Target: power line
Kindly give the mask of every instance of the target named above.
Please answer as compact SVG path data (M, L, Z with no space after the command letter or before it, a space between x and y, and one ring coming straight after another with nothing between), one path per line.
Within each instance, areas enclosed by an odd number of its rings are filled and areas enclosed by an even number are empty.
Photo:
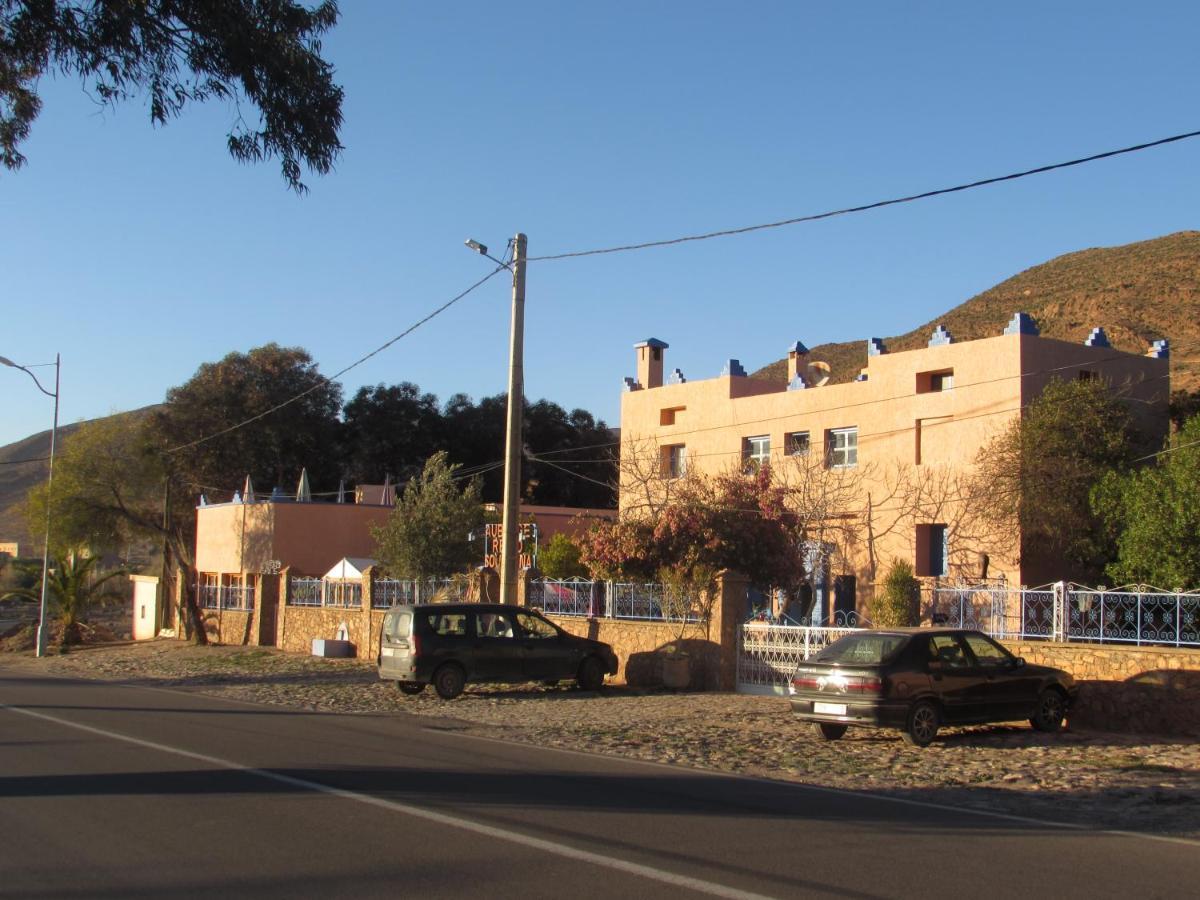
M39 462L49 460L48 456L43 457L31 458L26 459L8 460L0 461L0 465L14 465L26 463Z
M164 450L167 453L174 453L194 447L232 432L261 419L297 401L323 387L387 349L458 302L500 272L506 270L506 266L501 265L463 291L428 314L388 341L331 376L320 376L321 381L309 388L258 414L226 428L185 444Z
M654 248L744 234L872 210L892 205L907 203L1053 171L1147 149L1200 136L1200 131L1193 131L1145 143L1000 176L992 177L958 185L890 199L772 222L668 239L548 255L529 257L527 262L548 261Z

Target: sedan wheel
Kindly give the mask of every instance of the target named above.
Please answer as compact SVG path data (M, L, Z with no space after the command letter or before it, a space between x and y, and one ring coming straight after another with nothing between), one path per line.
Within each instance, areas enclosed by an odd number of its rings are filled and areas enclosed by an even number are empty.
M843 737L847 730L848 726L843 724L819 722L821 723L814 723L814 731L821 739L829 741L834 741Z
M906 742L919 747L926 747L935 739L938 730L940 718L937 707L929 701L919 701L910 709L905 730L902 736Z
M1054 688L1047 688L1042 691L1038 698L1036 710L1030 721L1032 726L1037 730L1045 732L1055 732L1060 729L1066 714L1066 705L1062 694Z
M577 674L577 684L580 689L591 691L599 690L603 685L605 674L600 662L595 656L589 656L582 661Z

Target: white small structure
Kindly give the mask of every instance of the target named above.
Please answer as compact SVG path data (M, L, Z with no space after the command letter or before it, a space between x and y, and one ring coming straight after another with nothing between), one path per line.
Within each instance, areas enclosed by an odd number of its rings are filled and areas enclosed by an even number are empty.
M158 590L159 578L155 576L130 575L133 589L133 616L132 635L134 640L142 640L153 639L158 634L161 609Z
M323 577L325 581L340 582L351 581L360 582L366 569L372 566L378 565L378 561L371 558L364 558L346 557L334 565Z

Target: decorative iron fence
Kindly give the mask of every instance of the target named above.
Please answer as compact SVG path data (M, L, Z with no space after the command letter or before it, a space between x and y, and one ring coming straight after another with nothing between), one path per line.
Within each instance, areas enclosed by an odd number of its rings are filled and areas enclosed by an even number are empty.
M608 582L606 594L606 613L610 618L685 623L703 622L704 614L699 598L683 596L673 592L668 586L658 583L632 583Z
M738 692L747 693L785 694L798 664L843 636L853 632L854 628L776 625L752 620L739 628L736 678Z
M1166 646L1200 646L1200 592L1170 592L1139 585L1110 590L1094 589L1062 582L1040 588L1016 590L994 585L940 587L933 589L932 623L980 630L999 639L1045 640Z
M544 578L530 581L528 599L529 604L538 607L547 614L572 617L596 617L604 614L605 583L576 578L568 579L556 579Z
M1200 646L1200 592L1165 592L1146 586L1136 585L1113 590L1100 590L1071 585L1064 593L1065 605L1061 618L1067 639L1091 642L1185 646Z
M465 579L461 578L419 579L378 579L372 583L372 608L388 608L395 605L445 601L460 601L466 599L468 587Z
M319 578L312 578L292 577L290 580L288 596L288 605L318 607L323 604L323 581Z

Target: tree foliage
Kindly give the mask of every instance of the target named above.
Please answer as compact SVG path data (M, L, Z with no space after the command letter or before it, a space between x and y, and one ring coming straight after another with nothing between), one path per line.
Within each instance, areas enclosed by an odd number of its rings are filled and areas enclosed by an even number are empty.
M696 476L686 480L653 515L630 515L612 523L600 523L588 532L582 542L582 560L597 576L661 580L691 593L711 589L717 573L725 568L741 572L758 585L778 587L797 595L805 573L803 547L805 538L800 521L789 508L789 488L774 477L770 465L751 473L730 473L710 478Z
M337 451L340 423L341 387L320 374L310 355L302 348L285 348L271 343L244 353L232 352L218 362L203 364L189 381L168 391L165 404L154 414L151 424L153 439L169 459L169 466L192 484L196 491L239 488L249 473L260 490L294 487L305 467L313 483L335 486L342 472ZM221 433L256 416L262 416L251 424ZM215 437L193 446L188 446L199 439Z
M406 480L420 473L426 460L441 447L445 430L436 395L421 392L418 386L408 381L395 385L379 385L361 388L344 407L342 440L344 470L350 482L367 483L389 476L399 480Z
M330 171L341 149L338 134L342 121L343 90L333 82L333 67L321 57L321 36L338 22L337 2L325 0L313 8L285 0L0 0L0 163L12 170L26 162L19 149L41 109L37 83L47 73L79 77L102 102L113 104L143 93L148 97L151 121L159 126L181 113L187 103L212 99L237 101L239 111L227 137L228 151L241 163L279 157L284 178L297 193L307 190L300 179L302 163L319 175ZM241 99L258 110L259 120L254 128L241 117Z
M1110 473L1093 491L1092 502L1116 543L1118 558L1107 566L1107 574L1119 583L1147 583L1166 589L1200 587L1200 414L1189 419L1155 466L1124 474Z
M458 467L451 464L445 452L438 452L428 460L422 473L408 482L386 524L373 530L378 549L376 554L386 570L394 576L416 578L445 577L465 571L479 557L478 546L468 536L479 531L484 523L484 513L478 480L469 478L461 487L454 475Z
M1114 552L1109 535L1090 505L1090 491L1109 471L1125 471L1145 446L1134 430L1129 410L1102 379L1066 381L1055 379L1048 384L1042 394L1025 408L1022 417L982 449L978 459L980 475L990 487L989 513L998 523L1020 526L1022 559L1081 581L1095 581Z
M581 549L578 543L566 534L561 532L553 535L547 543L539 548L538 559L538 568L545 577L555 579L566 579L586 576L587 572L581 558Z

